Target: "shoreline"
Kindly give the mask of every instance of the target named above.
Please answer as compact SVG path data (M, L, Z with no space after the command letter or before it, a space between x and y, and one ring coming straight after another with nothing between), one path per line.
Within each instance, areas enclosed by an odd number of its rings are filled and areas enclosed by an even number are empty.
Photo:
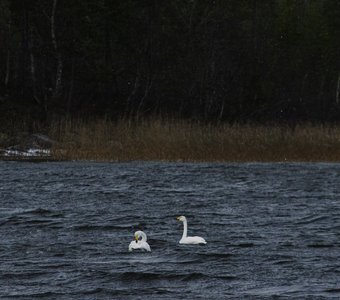
M149 161L186 162L191 163L200 162L241 163L256 162L340 162L340 126L303 124L292 128L287 126L241 125L204 125L178 120L144 120L137 123L122 120L117 122L105 120L87 121L63 119L52 123L36 132L44 132L29 135L12 137L8 135L7 140L16 140L12 144L3 142L0 146L0 160L25 161L84 161L107 162ZM38 154L39 152L45 155L26 156L26 153ZM20 151L18 156L15 151Z
M280 160L266 160L262 159L246 160L195 160L173 159L132 159L128 160L120 159L102 159L98 160L94 159L64 159L52 157L31 157L9 156L0 156L0 161L11 162L39 163L50 162L75 162L98 163L131 163L135 162L146 163L167 163L200 164L210 163L223 164L265 164L269 163L274 164L290 164L309 163L313 164L322 163L328 164L329 163L340 164L340 160L329 160L325 159L315 160L309 160L305 159L297 160L293 159L289 160L288 159Z
M106 161L86 160L70 160L48 159L24 159L16 158L6 159L0 158L0 162L5 162L28 163L63 163L67 162L78 163L91 163L95 164L99 163L116 164L126 163L126 164L135 162L142 163L151 163L184 164L243 164L279 164L277 165L286 164L340 164L340 161L326 161L328 160L322 161L284 161L185 161L177 160L179 161L169 160L170 161L164 160L132 160L128 161L118 160L114 161L110 160Z

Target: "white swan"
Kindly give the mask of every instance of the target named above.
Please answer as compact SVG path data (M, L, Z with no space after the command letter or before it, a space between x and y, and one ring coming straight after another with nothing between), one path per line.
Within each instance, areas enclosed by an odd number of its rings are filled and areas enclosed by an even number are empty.
M129 251L135 250L138 249L145 250L150 252L152 250L147 242L147 238L146 234L142 231L136 231L134 235L135 239L136 240L131 241L129 245Z
M178 219L176 220L182 221L184 226L183 233L181 240L178 242L181 244L205 244L207 243L204 238L198 236L188 237L187 234L187 220L185 216L180 216L176 218Z

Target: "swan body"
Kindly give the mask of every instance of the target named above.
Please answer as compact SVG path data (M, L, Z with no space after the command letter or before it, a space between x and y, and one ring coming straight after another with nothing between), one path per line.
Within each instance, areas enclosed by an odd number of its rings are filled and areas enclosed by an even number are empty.
M183 224L184 226L183 230L183 234L181 240L178 242L181 244L205 244L207 243L204 238L197 236L188 237L187 234L187 229L188 225L187 224L187 220L185 216L176 217L178 218L176 219L184 223Z
M144 250L149 252L152 250L147 242L147 238L146 234L142 231L136 231L134 235L135 239L136 240L131 241L129 245L129 251L138 250L136 249Z

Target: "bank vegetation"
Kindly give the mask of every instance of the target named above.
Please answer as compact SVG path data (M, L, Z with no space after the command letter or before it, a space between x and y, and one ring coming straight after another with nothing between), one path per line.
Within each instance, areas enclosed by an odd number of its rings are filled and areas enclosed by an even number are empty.
M202 124L178 120L151 119L137 122L124 120L113 122L108 120L86 121L79 121L64 120L52 122L46 133L57 142L52 150L53 158L63 160L125 161L138 160L148 161L152 160L181 161L195 162L202 161L244 162L255 161L263 162L270 161L276 162L295 161L340 161L340 126L304 124L293 127L272 125L238 125L222 124L216 125Z

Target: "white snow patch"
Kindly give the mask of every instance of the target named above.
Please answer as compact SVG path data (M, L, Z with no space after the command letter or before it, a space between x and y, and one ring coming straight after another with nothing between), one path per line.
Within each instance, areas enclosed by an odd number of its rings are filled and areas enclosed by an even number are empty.
M50 156L50 150L46 149L28 149L24 151L25 150L8 150L8 149L4 151L4 156L9 156L34 157L39 157L44 156L42 157Z

